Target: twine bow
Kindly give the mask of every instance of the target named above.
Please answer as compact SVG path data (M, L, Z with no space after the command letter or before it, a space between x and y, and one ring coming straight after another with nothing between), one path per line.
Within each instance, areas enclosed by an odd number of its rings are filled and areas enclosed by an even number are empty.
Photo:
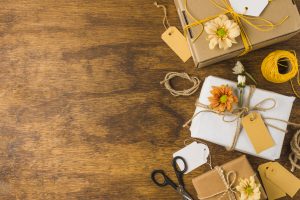
M242 126L241 123L241 119L248 114L253 114L254 111L260 111L262 112L267 111L273 109L276 105L276 101L272 98L268 98L264 99L255 105L254 107L250 108L250 101L253 95L256 88L255 86L250 86L250 90L245 106L241 108L237 108L235 109L231 112L218 112L212 109L207 105L201 103L197 101L196 103L196 107L200 107L205 109L198 112L182 126L185 127L189 127L189 125L195 117L202 113L206 112L210 113L214 113L222 116L222 120L227 123L233 122L236 121L236 128L232 144L228 147L225 148L229 151L233 151L235 147L239 137L241 130ZM270 117L265 117L262 119L266 120L266 119L270 120L279 121L296 127L300 127L300 124L294 123L284 120L276 118ZM282 132L287 133L287 131L264 121L267 126L274 128ZM273 103L270 107L264 107L261 105L269 101ZM229 120L226 119L226 117L234 117L233 119ZM254 114L251 118L255 118Z
M244 51L240 56L244 55L250 51L252 50L252 45L250 40L243 26L243 22L260 31L269 31L273 29L277 26L282 24L288 17L288 16L284 17L279 23L275 24L274 24L270 21L264 18L260 17L254 17L246 16L242 14L235 12L228 1L229 0L221 0L221 3L219 3L215 0L210 0L211 3L216 7L222 10L223 12L219 14L202 19L198 20L189 12L187 4L187 0L185 0L185 9L187 13L194 21L193 23L187 24L184 28L184 33L186 37L186 35L188 30L193 27L198 26L202 26L202 28L199 34L192 40L193 42L198 39L203 32L204 28L203 24L223 14L230 14L235 22L239 25L241 32L241 37L244 47ZM256 21L260 23L261 24L257 24L253 22ZM244 10L247 11L247 9Z
M216 196L221 195L218 199L221 199L223 196L227 194L229 199L230 200L236 200L235 194L236 192L234 186L235 180L236 182L237 175L235 171L229 171L225 176L225 174L222 168L218 166L216 166L215 169L220 177L226 188L224 189L226 190L221 191L209 196L205 197L200 197L198 196L199 199L202 200L208 199Z

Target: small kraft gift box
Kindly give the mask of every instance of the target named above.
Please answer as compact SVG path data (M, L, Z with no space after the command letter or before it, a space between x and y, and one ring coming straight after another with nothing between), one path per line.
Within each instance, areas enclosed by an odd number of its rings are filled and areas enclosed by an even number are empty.
M241 183L241 179L246 179L250 180L253 176L256 187L259 187L259 191L256 191L260 197L261 200L267 199L266 194L261 185L260 182L251 166L246 157L244 155L240 157L225 164L221 166L218 166L208 172L201 175L191 180L197 193L198 199L203 200L216 200L220 199L225 200L239 200L241 195L239 191L235 188Z
M246 54L247 52L289 39L290 38L298 33L300 29L300 18L298 10L293 0L278 0L270 1L262 0L268 3L259 16L251 16L245 15L235 12L230 3L231 2L239 3L239 1L227 0L174 0L180 20L185 32L194 62L196 67L202 67L224 60ZM241 30L241 34L234 39L237 43L225 50L218 48L218 44L213 50L209 49L208 35L204 29L205 23L213 19L223 14L224 14L238 24ZM240 1L240 3L251 2L255 10L255 3L254 6L252 0ZM245 12L247 15L247 6L243 5L246 8Z
M232 150L236 150L245 153L270 160L274 160L280 158L281 151L287 128L287 126L295 97L291 97L268 91L248 86L246 86L244 90L243 101L244 102L243 109L246 109L247 113L257 112L261 115L271 138L274 142L273 146L260 152L257 152L253 145L253 141L250 140L247 133L241 124L240 113L219 113L213 112L209 107L210 103L209 98L212 94L211 93L212 88L225 85L237 91L237 83L235 82L212 76L208 76L204 81L199 97L196 102L196 109L192 118L188 121L186 125L191 122L190 130L191 132L191 137L201 139L220 145L224 146ZM261 141L261 138L258 133L258 137L253 139Z

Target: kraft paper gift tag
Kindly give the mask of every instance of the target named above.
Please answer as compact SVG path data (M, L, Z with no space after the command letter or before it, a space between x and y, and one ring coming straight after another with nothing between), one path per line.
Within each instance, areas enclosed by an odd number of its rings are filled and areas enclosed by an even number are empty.
M263 164L258 167L258 170L262 181L267 194L269 200L273 200L286 196L286 193L279 188L279 187L269 180L266 176L266 171L272 163L273 162L269 162L264 164Z
M300 187L300 180L290 172L277 162L272 162L268 167L266 170L266 175L267 179L268 179L277 186L283 191L292 197L296 194Z
M164 42L178 55L183 62L185 62L191 57L191 53L189 49L188 44L186 39L183 35L176 27L172 26L170 26L162 35L161 37Z
M269 2L269 0L233 0L229 0L230 3L235 12L239 13L240 14L252 16L258 17L263 11L267 6Z
M253 112L242 118L242 124L245 130L247 135L253 146L257 154L275 145L274 141L269 132L261 116L258 112Z
M190 172L200 166L206 163L207 163L207 159L209 155L209 149L207 145L201 143L197 143L196 141L188 145L182 149L178 151L173 154L173 157L180 156L184 158L186 162L188 168L186 172L184 173L186 174ZM182 170L184 169L184 165L182 161L178 159L177 163L180 169Z
M159 8L162 8L164 12L163 24L166 30L161 36L162 40L178 55L183 62L185 62L191 57L191 53L189 48L188 43L186 39L182 33L175 27L174 26L170 26L170 24L167 17L167 10L166 6L158 4L157 2L154 2L154 5Z

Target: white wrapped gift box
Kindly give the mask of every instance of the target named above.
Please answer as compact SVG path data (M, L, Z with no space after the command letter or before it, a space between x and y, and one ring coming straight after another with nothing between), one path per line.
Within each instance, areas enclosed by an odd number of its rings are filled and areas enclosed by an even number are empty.
M232 122L224 122L221 116L217 114L208 112L201 112L193 118L190 129L192 137L201 139L223 146L227 147L231 145L233 140L236 128L236 121ZM250 109L258 103L267 98L273 98L276 102L276 106L272 109L266 111L260 112L262 116L267 118L270 117L288 121L290 116L291 111L295 97L291 97L260 89L256 89L250 101ZM236 145L235 150L252 155L270 160L274 160L279 158L283 144L285 133L272 127L268 126L269 131L276 145L258 154L255 151L244 129L242 129ZM212 86L216 86L227 85L233 88L237 88L237 83L216 77L210 76L205 79L202 87L199 99L199 102L206 105L210 105L208 98L211 94ZM265 119L266 122L284 130L287 130L287 124L283 122ZM249 86L245 87L244 103L249 94L250 88ZM270 107L274 103L266 101L262 106L265 107ZM206 108L196 107L195 114Z

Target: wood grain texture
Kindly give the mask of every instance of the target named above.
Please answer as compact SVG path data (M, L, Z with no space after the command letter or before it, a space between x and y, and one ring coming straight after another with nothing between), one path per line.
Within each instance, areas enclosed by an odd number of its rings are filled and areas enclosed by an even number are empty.
M237 59L225 61L200 70L196 70L191 59L184 65L163 42L160 37L164 29L162 25L162 11L153 6L153 2L148 0L122 0L118 1L104 0L100 1L84 0L53 1L49 0L8 0L0 2L0 152L0 200L45 200L144 199L179 199L177 193L170 188L157 188L150 180L150 172L156 168L164 168L171 177L175 178L170 165L173 152L183 147L183 140L189 137L189 131L180 127L193 113L195 100L199 93L189 97L172 97L159 83L168 71L185 71L203 79L210 74L232 80L236 77L230 71ZM276 49L293 49L299 52L300 34L288 41L250 53L241 59L245 66L259 81L261 88L287 95L293 94L288 84L274 85L264 80L260 72L260 63L267 54ZM214 165L222 164L239 156L239 152L225 152L224 148L210 143ZM280 163L289 168L288 155L290 151L289 142L295 130L291 129L285 140ZM172 0L160 1L168 6L170 24L180 27L179 20ZM206 165L185 176L186 188L196 197L191 181L192 178L208 170ZM300 101L296 100L290 120L299 122L300 112ZM266 160L248 156L249 160L255 168ZM180 88L186 86L184 82L178 81L174 86ZM299 193L294 199L300 199ZM300 171L295 174L300 178ZM295 1L300 5L300 0Z

